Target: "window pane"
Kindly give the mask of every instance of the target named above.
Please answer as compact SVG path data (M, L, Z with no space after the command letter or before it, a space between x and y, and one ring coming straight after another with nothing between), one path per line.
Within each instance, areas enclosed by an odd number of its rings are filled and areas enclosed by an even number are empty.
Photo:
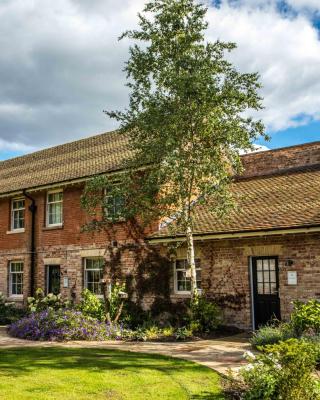
M258 283L258 294L263 294L264 292L264 290L263 283Z
M23 293L23 263L21 262L11 262L10 265L10 294L13 295L22 295Z
M11 262L10 265L10 271L13 272L22 272L23 270L23 263L19 262Z
M62 203L53 203L48 205L49 220L49 224L61 224L62 222Z
M271 259L269 260L270 270L275 270L275 260L274 259Z
M190 274L188 274L189 270L187 267L187 260L185 259L177 259L175 262L175 269L176 279L177 291L179 291L184 292L182 291L189 292L191 289L191 283ZM196 284L198 289L202 288L201 287L201 278L200 259L196 259L195 261L196 267Z
M98 295L102 294L102 286L100 282L101 279L103 274L104 260L101 256L100 258L91 258L85 259L85 278L86 288L90 290L94 294Z
M56 192L54 193L49 193L48 196L48 202L60 202L62 201L62 197L63 193L61 192Z

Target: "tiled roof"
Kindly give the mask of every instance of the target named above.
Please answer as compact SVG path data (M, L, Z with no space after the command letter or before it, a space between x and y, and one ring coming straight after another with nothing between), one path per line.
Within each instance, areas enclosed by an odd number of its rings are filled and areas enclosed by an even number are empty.
M128 141L126 137L115 131L106 133L47 149L23 156L0 162L0 194L8 193L24 189L43 186L81 178L120 169L124 160L129 156Z
M216 217L204 206L195 206L194 235L216 234L278 229L285 229L299 227L307 227L320 225L320 165L280 173L267 176L244 179L240 179L232 184L232 191L237 201L237 208L230 213L226 219L220 219ZM151 237L155 238L172 237L172 231L165 227ZM182 232L177 229L174 236L183 236Z

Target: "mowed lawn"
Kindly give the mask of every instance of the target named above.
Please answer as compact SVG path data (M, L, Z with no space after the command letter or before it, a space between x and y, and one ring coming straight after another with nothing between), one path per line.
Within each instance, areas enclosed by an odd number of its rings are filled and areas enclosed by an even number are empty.
M96 399L132 400L175 399L220 400L224 398L221 391L218 374L207 368L194 363L163 356L124 352L93 348L77 348L45 347L29 348L0 349L0 400L85 400Z

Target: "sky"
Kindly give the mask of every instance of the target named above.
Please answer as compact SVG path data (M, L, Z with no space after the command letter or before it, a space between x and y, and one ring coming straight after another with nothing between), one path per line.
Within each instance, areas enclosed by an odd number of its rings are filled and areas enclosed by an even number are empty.
M137 14L143 7L145 0L0 0L0 159L5 159L54 145L82 138L114 129L118 126L104 114L103 110L124 109L128 103L128 94L123 66L128 56L129 40L118 42L118 37L125 30L137 27ZM272 140L267 143L258 139L255 143L273 148L320 140L320 0L205 0L201 0L208 5L207 19L210 24L205 38L211 41L219 40L236 42L238 47L229 57L241 72L260 72L264 109L256 117L261 117Z

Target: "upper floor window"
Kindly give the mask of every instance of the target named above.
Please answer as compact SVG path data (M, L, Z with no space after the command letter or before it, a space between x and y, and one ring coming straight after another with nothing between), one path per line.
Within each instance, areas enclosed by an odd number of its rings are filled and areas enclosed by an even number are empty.
M110 219L118 219L123 218L125 201L123 196L119 194L115 194L117 195L107 195L106 198L106 205L105 209L106 217Z
M191 280L189 272L188 264L186 259L176 259L174 265L175 291L178 293L190 293L191 289ZM200 259L195 259L196 269L196 276L197 290L201 289L201 272Z
M23 294L23 262L19 261L11 261L9 265L9 296L22 296Z
M11 229L12 231L16 230L20 230L24 229L24 225L25 205L25 200L22 198L18 199L13 199L11 203Z
M63 221L63 194L62 190L58 190L60 191L56 191L48 192L47 197L46 224L48 226L58 226L62 225Z
M97 257L93 258L84 258L84 287L89 290L93 293L97 295L102 295L102 289L101 280L103 276L103 270L105 262L102 257Z

